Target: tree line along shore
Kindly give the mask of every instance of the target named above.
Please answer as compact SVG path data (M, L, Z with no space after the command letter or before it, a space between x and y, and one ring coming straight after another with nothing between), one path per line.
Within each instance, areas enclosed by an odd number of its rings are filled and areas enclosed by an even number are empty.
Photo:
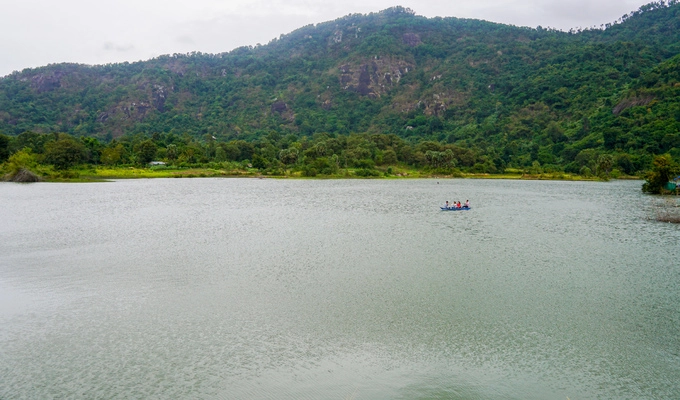
M157 134L149 138L141 135L125 137L105 143L91 137L77 138L65 133L47 134L26 132L14 137L0 135L0 159L4 180L25 181L29 180L69 181L123 178L233 176L258 176L312 178L385 178L464 177L527 179L603 180L638 177L624 172L630 161L629 157L585 152L569 165L542 164L536 160L528 165L515 165L505 162L502 157L491 157L472 149L452 144L429 141L412 143L392 134L362 134L340 135L318 134L308 137L269 135L257 141L234 140L222 143L209 136L200 141L187 135Z

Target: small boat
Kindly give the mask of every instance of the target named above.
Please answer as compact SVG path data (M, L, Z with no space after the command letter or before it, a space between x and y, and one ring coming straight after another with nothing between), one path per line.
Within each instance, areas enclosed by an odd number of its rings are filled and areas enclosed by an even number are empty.
M464 211L471 210L471 207L459 207L461 208L455 207L440 207L442 211Z

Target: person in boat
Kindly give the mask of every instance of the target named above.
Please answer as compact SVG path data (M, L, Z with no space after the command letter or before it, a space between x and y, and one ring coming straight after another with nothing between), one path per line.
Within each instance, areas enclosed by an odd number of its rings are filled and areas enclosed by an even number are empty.
M462 206L460 202L461 201L458 201L456 207L460 209L461 207L462 209Z
M466 200L465 204L464 205L465 208L469 208L470 206L469 200Z
M449 201L446 201L445 206L446 209L449 209L450 208L449 203Z

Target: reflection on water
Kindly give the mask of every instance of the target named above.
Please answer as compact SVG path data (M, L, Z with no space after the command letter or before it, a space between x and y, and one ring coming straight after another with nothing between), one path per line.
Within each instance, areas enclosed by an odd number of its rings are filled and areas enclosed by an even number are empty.
M639 181L602 183L457 180L371 181L304 181L232 179L158 180L84 184L0 184L0 359L0 398L143 398L147 397L403 399L426 398L483 399L510 398L673 398L680 390L680 269L678 261L679 226L650 221ZM442 202L470 199L474 210L458 213L438 211Z

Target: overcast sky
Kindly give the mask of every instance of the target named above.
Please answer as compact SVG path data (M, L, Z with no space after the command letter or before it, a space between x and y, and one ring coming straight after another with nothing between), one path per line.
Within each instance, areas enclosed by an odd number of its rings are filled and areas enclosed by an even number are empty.
M419 15L481 19L514 25L535 27L539 25L565 30L609 23L652 0L365 0L322 1L316 0L117 0L104 2L95 0L4 0L0 14L0 76L5 76L13 71L55 63L68 62L92 64L144 60L160 55L196 51L211 53L221 53L245 45L266 44L273 38L308 24L329 21L348 14L376 12L397 5L411 8Z

